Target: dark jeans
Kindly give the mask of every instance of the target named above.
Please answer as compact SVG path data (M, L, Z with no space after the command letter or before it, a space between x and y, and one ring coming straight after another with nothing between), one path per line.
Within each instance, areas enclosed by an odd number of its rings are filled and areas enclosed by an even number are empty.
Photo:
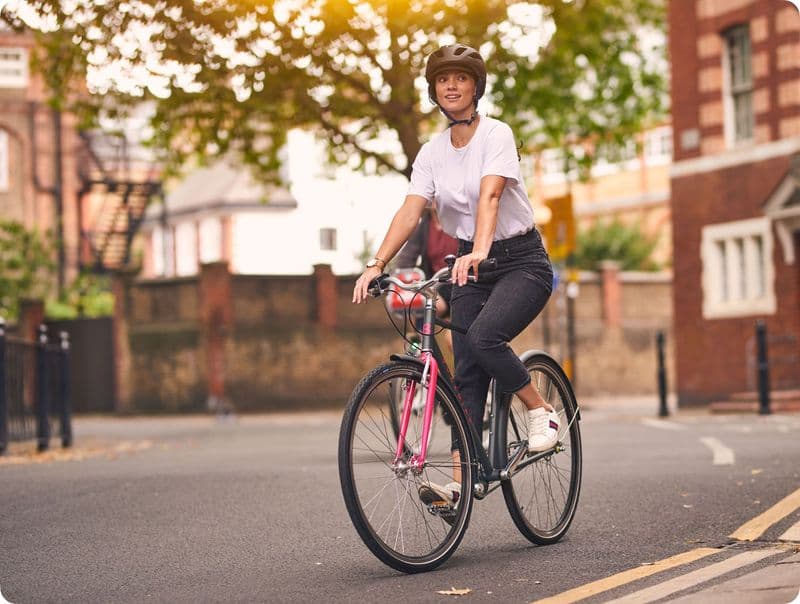
M489 382L494 377L506 392L515 392L530 383L530 377L524 365L510 347L509 342L531 323L544 307L552 292L553 270L539 234L535 229L526 234L492 244L489 256L497 259L497 270L480 272L478 282L453 287L451 299L451 319L454 325L468 329L466 334L453 331L453 343L455 362L455 381L467 417L480 435ZM472 242L460 241L458 255L469 253L472 248Z

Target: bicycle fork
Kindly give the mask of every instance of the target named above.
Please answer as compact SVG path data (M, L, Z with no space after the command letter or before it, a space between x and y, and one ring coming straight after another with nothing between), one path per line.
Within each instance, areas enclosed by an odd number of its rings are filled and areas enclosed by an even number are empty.
M434 409L436 389L439 370L438 363L430 352L424 351L421 355L424 365L420 386L427 389L421 438L420 452L413 454L407 463L401 462L404 452L407 432L417 386L415 382L408 380L403 405L403 411L400 423L398 441L393 465L396 471L403 471L410 469L417 474L421 473L425 463Z

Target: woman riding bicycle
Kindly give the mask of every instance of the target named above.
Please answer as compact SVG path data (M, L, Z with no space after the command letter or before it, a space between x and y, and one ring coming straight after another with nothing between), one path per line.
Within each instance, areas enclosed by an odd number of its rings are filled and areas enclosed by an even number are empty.
M427 206L434 206L445 232L459 239L457 258L451 273L454 286L450 301L453 324L468 328L466 334L454 333L455 380L467 418L480 434L489 381L494 377L507 392L512 392L528 407L529 451L544 451L557 444L559 417L533 386L528 371L508 344L541 312L551 294L553 276L551 264L534 224L533 211L522 181L517 150L511 128L503 122L477 113L477 105L486 88L486 70L484 60L476 50L460 43L442 47L428 56L425 73L430 98L448 120L448 129L423 145L414 162L408 193L401 208L397 211L375 257L369 262L354 286L353 303L361 303L367 298L369 286L412 234ZM460 476L457 467L453 482L443 487L432 483L420 487L420 497L427 503L437 497L454 506L460 497ZM478 265L487 258L496 258L497 269L478 274ZM479 280L468 281L470 269Z

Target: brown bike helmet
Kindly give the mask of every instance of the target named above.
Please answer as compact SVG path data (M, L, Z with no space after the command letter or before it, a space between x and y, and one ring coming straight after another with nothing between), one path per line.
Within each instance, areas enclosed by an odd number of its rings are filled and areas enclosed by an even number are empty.
M457 69L465 71L474 77L476 82L476 89L474 101L477 106L478 100L484 95L487 77L485 62L478 51L466 45L456 43L452 45L443 46L429 55L426 66L425 77L428 83L429 98L433 103L438 105L435 92L435 77L443 71L450 69Z

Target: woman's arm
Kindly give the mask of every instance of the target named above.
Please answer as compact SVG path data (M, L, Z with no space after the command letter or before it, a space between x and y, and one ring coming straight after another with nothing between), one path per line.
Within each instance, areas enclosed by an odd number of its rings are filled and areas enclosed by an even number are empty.
M424 209L428 202L425 198L417 195L407 195L403 204L396 213L384 238L375 256L383 261L383 266L377 266L366 269L356 282L353 293L352 303L361 303L366 299L369 283L383 272L384 268L408 239L418 224Z
M401 248L395 259L397 268L412 268L419 265L417 261L425 252L425 243L429 221L423 217L419 222L406 244Z
M475 221L475 232L473 240L473 249L471 253L458 258L453 269L453 281L459 285L464 285L467 281L468 272L471 266L476 277L478 276L478 264L487 258L492 244L495 232L500 199L506 183L506 177L494 175L485 175L480 182L480 190Z

